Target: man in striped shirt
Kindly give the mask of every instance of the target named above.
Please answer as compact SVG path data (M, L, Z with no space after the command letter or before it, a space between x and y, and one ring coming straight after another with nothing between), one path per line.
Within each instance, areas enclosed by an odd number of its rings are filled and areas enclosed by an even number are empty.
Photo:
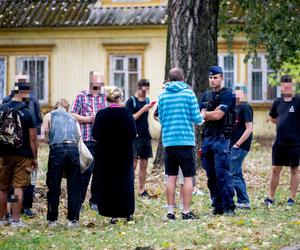
M84 142L92 154L95 159L95 155L96 143L92 136L92 129L94 122L95 117L97 112L101 109L106 107L106 96L103 94L101 94L101 86L103 83L103 75L96 71L90 71L90 81L89 90L80 92L76 97L71 109L71 112L75 118L79 121L80 125L82 138ZM84 202L88 186L93 171L94 165L94 161L89 168L81 176L81 203ZM97 210L97 207L95 197L95 182L93 177L91 187L91 197L89 201L91 209Z
M168 211L167 218L170 220L175 220L174 210L175 200L175 191L176 183L179 167L181 168L184 177L183 192L183 208L182 219L186 220L198 218L190 211L190 205L193 189L193 177L196 173L195 162L195 155L194 151L195 143L194 129L193 124L201 124L203 121L196 96L189 86L184 81L183 70L174 67L169 73L169 82L166 83L163 93L159 96L158 103L158 117L162 127L162 142L165 149L165 174L168 175L166 187L167 200L168 204Z

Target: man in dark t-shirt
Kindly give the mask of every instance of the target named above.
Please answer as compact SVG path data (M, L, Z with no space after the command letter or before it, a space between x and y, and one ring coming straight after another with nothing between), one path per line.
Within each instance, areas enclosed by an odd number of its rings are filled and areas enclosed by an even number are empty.
M11 227L24 227L25 225L20 219L20 211L22 207L23 195L23 188L29 185L30 177L30 171L37 169L38 165L37 160L37 134L30 111L27 105L24 105L24 101L29 100L29 96L30 88L28 82L23 82L28 78L17 78L15 94L11 101L6 104L0 105L0 110L6 110L10 108L18 108L20 110L18 111L22 128L22 145L18 148L8 145L0 144L0 150L3 155L3 159L0 165L0 226L2 226L6 223L4 220L4 216L6 212L7 194L11 187L14 189L14 200L12 210L12 218Z
M276 124L276 137L272 147L272 173L270 183L269 196L264 201L266 205L274 204L274 198L276 189L279 183L280 175L283 166L287 166L290 167L291 178L290 181L290 196L287 202L288 205L293 205L297 202L295 201L299 183L299 171L300 149L300 97L295 94L295 86L290 75L285 75L281 77L281 97L274 101L269 113L271 121Z
M253 111L251 107L246 100L247 86L239 86L235 85L236 105L236 120L233 129L231 137L230 147L231 159L230 168L231 176L233 181L234 187L237 196L237 200L236 207L242 209L250 209L250 201L247 192L246 184L243 175L242 167L243 161L247 154L250 149L252 139L253 121Z
M152 158L152 153L151 136L149 131L148 116L148 111L153 107L154 103L150 103L146 95L149 90L149 81L145 79L141 79L138 83L138 89L136 92L135 96L131 96L129 100L126 102L126 106L133 115L136 125L137 133L137 137L134 141L133 145L134 159L134 169L136 169L139 160L139 179L138 192L141 197L149 198L149 194L145 188L146 172L147 172L148 158Z

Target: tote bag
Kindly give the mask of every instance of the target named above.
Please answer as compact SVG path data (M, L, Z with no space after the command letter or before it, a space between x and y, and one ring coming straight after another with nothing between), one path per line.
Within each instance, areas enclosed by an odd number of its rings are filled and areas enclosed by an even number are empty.
M80 167L81 173L85 172L90 166L94 159L91 153L83 141L81 135L80 127L78 122L77 121L77 126L79 137L78 147L80 162Z

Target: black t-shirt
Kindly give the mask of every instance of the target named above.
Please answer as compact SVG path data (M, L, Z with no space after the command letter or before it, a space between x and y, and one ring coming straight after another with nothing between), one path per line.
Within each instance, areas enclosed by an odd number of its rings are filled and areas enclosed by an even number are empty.
M149 111L145 112L136 120L135 120L137 132L137 136L140 138L147 139L151 140L151 136L149 131L148 118L148 112ZM130 112L130 113L134 114L138 112L143 106L147 104L147 102L145 101L139 101L138 98L134 97L135 98L135 102L136 104L134 108L134 106L132 98L128 99L127 103L126 101L126 106Z
M300 97L296 95L291 101L287 102L283 98L279 98L274 101L269 114L272 118L277 119L277 123L276 128L277 132L276 136L275 143L285 145L295 145L300 146Z
M23 137L22 144L20 148L15 148L11 146L7 145L1 145L0 143L0 151L3 152L3 155L12 155L26 157L31 158L33 157L30 145L29 134L29 128L34 128L33 120L28 106L24 105L19 111L22 128L22 135ZM21 103L22 102L13 101L11 101L5 104L1 105L0 106L0 110L5 110L9 108L14 108L18 107Z
M246 127L245 123L249 122L253 122L253 111L251 107L247 102L237 105L235 110L236 112L236 118L231 137L230 146L231 147L238 141L243 134L246 129ZM241 149L248 151L250 150L252 138L252 132L251 134L240 146Z

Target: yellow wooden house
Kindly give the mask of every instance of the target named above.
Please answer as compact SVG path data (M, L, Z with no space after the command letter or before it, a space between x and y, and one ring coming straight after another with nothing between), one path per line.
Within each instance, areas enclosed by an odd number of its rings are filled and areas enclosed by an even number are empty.
M155 100L160 92L164 78L167 22L166 0L48 0L32 0L14 1L2 0L0 4L0 101L13 87L15 74L29 74L31 84L43 107L48 108L54 104L58 98L64 97L71 102L79 91L88 87L89 71L98 70L106 76L106 85L116 85L122 88L127 98L134 93L138 78L148 78L151 84L150 97ZM246 40L243 35L234 38L231 53L229 54L226 41L219 37L219 65L224 68L226 85L230 86L235 83L242 83L248 85L248 98L255 111L254 129L256 135L270 135L274 133L274 126L266 122L268 110L272 101L277 95L277 89L268 85L267 76L272 71L268 66L263 49L259 52L258 59L252 63L244 64Z

